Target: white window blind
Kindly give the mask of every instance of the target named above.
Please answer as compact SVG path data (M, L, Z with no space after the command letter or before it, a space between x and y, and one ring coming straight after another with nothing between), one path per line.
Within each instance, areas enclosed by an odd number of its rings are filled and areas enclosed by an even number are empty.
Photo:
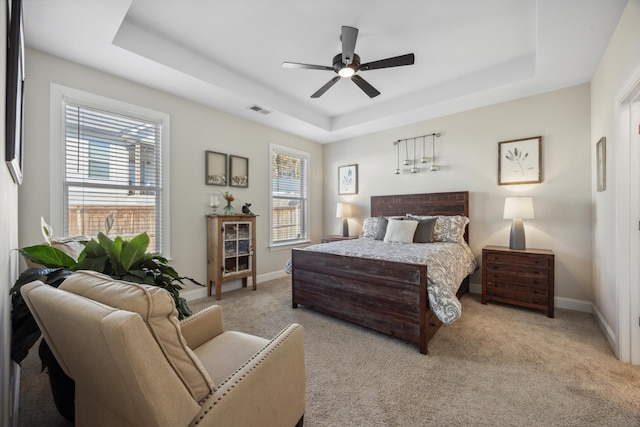
M69 236L80 235L95 236L100 232L105 232L105 218L113 213L114 223L109 236L131 237L146 231L150 238L149 251L160 254L162 247L162 195L161 122L102 110L72 102L64 102L64 233Z
M271 186L272 190L271 207L271 245L288 244L308 240L308 182L309 154L273 144L271 144Z

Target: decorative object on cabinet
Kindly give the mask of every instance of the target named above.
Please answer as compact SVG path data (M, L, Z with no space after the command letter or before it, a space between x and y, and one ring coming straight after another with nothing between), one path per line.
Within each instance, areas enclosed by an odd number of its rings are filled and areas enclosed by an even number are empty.
M352 217L352 209L351 204L345 203L337 203L336 218L343 218L342 229L342 236L347 237L349 236L348 223L348 217Z
M217 214L217 210L220 205L220 198L216 195L211 193L209 201L209 206L210 206L212 210L212 214L215 215Z
M596 144L597 171L597 191L601 192L606 190L606 137L602 137Z
M13 179L18 186L23 182L23 147L24 87L25 72L22 4L22 0L9 0L9 6L8 10L10 15L6 57L6 123L5 146L5 159Z
M358 167L357 163L352 165L340 166L338 169L338 181L339 185L338 192L339 195L354 195L358 193Z
M500 185L525 184L538 183L542 182L541 147L541 136L536 137L521 139L499 142L498 183Z
M245 203L245 204L242 208L242 213L245 214L251 215L252 213L250 209L251 203Z
M510 241L509 248L516 250L526 250L526 244L525 233L522 219L534 219L534 211L532 199L531 197L506 197L505 200L503 219L512 219L512 224L510 234Z
M227 186L227 155L222 153L211 151L206 151L206 166L205 181L206 185Z
M255 237L256 215L207 215L207 295L212 296L212 289L215 285L215 294L216 300L221 300L221 284L231 280L242 279L242 286L247 287L247 277L252 277L252 289L256 291L256 259L254 250L255 246Z
M408 171L412 173L417 173L421 171L421 168L417 165L422 164L432 163L429 169L431 171L437 171L441 168L435 163L435 138L442 135L439 133L434 133L398 140L393 142L393 145L397 146L397 164L393 174L399 175L402 171L400 168L400 153L401 145L404 144L405 159L403 161L403 166L411 166ZM431 147L431 157L427 156L427 145L428 137L432 138ZM422 140L422 155L418 160L418 141Z
M544 311L550 319L554 317L554 266L555 258L552 251L544 249L532 249L517 251L501 246L485 246L482 251L482 290L481 303L486 304L489 300Z
M233 215L235 212L233 207L231 203L235 200L234 196L230 193L228 192L224 192L223 195L224 199L226 200L227 204L223 209L225 215Z
M249 159L247 158L233 155L229 155L229 164L230 186L235 187L239 187L248 188L249 181L248 180L249 167L248 165Z

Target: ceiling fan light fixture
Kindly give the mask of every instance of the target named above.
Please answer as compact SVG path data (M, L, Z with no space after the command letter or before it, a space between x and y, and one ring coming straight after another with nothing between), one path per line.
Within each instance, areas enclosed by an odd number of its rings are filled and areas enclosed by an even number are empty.
M348 66L344 66L346 67L341 68L338 72L339 75L344 78L348 78L354 75L355 74L355 70L352 68Z

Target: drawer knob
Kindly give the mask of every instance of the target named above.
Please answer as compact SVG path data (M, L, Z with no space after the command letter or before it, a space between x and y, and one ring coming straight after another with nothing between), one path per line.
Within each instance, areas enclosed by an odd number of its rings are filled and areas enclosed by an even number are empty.
M533 292L534 294L538 294L538 290L536 288Z
M533 302L537 304L539 302L538 299L534 299Z

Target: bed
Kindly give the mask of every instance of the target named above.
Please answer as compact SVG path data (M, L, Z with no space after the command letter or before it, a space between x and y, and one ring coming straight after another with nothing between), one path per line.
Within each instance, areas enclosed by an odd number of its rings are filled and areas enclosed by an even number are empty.
M328 248L347 245L351 241L341 241L292 250L291 266L292 282L292 306L296 309L299 305L338 318L417 344L422 354L427 354L429 342L443 322L430 307L428 284L428 265L411 262L402 262L327 252ZM371 217L403 217L407 214L418 216L469 217L469 192L450 192L406 195L371 196ZM469 276L477 267L469 248L473 265L454 290L456 300L469 290ZM464 242L468 243L468 226L465 221L463 236Z

